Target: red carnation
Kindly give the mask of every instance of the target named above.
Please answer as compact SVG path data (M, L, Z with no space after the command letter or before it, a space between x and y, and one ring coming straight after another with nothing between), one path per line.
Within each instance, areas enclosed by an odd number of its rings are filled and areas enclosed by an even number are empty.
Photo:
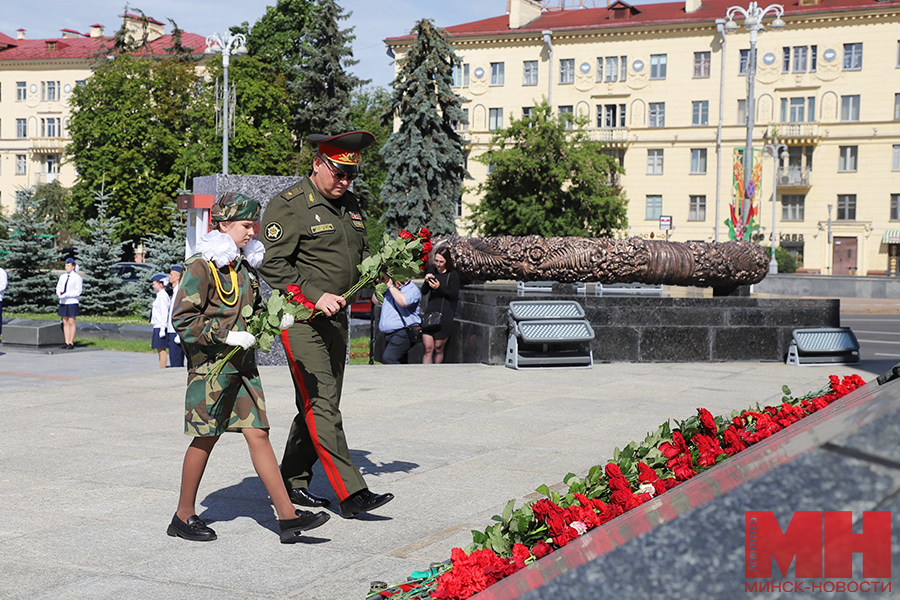
M697 433L691 440L697 445L699 452L698 464L701 466L711 466L715 465L717 458L724 453L720 445L718 438Z
M535 557L537 559L544 558L542 557L549 555L553 551L552 547L543 541L539 541L531 548L531 552Z
M606 473L607 477L611 479L615 478L619 478L623 477L620 467L614 463L608 463L605 468Z
M705 408L698 408L699 418L703 427L708 435L715 436L718 434L718 427L715 422L713 415Z

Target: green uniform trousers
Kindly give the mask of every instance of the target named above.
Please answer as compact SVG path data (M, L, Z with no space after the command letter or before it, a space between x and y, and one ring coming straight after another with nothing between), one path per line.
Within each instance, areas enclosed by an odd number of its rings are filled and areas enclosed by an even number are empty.
M367 488L361 474L352 462L343 429L340 402L348 341L348 319L346 310L331 318L317 317L310 323L298 323L281 333L295 387L298 414L294 419L287 441L281 467L287 489L307 488L312 477L312 468L319 459L338 499L343 501L356 492Z

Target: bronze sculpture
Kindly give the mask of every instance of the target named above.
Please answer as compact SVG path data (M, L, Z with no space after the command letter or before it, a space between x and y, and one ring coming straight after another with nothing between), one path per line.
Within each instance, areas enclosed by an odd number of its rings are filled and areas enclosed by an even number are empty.
M483 281L501 279L524 280L549 280L561 282L640 283L722 288L731 288L757 283L765 277L770 262L765 249L753 242L669 242L649 240L635 237L623 239L566 237L543 237L534 235L518 237L471 238L455 236L442 237L435 243L449 245L456 267L464 278Z

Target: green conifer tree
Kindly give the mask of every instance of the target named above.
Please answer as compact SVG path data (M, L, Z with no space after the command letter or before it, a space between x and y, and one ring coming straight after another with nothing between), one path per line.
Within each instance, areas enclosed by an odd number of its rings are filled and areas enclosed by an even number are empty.
M317 0L312 10L309 29L305 35L305 44L301 52L302 66L299 79L291 84L291 88L299 103L295 117L296 132L299 140L304 140L310 133L337 134L350 130L351 125L349 116L352 90L367 82L347 73L344 69L357 63L352 57L353 28L340 29L339 22L348 19L351 13L347 13L333 0Z
M468 122L460 106L463 100L451 88L453 66L460 61L445 38L446 34L426 18L417 23L412 33L416 35L416 40L400 64L400 70L393 84L394 90L385 120L392 120L396 114L400 120L400 128L391 135L381 151L388 165L388 174L381 190L381 199L385 209L383 218L389 230L404 228L414 231L423 226L438 234L456 234L455 216L464 178L466 174L461 138L454 129L454 124Z
M132 311L120 278L110 267L120 260L124 242L120 241L116 232L121 218L109 214L107 205L112 196L106 192L104 180L99 191L95 191L95 208L97 216L86 221L87 241L77 243L78 258L83 278L83 293L79 303L82 311L86 314L130 314Z
M49 234L50 224L39 218L38 204L34 198L33 189L20 189L17 195L17 208L8 220L9 230L9 238L2 243L2 247L7 253L3 258L3 264L8 276L8 287L4 295L4 309L11 311L46 313L53 311L58 303L55 294L56 281L49 269L56 260L56 254L53 248L53 237Z
M171 233L167 235L152 233L144 240L147 260L154 265L158 271L168 273L172 264L183 264L185 258L186 236L187 226L185 211L173 208L170 215Z

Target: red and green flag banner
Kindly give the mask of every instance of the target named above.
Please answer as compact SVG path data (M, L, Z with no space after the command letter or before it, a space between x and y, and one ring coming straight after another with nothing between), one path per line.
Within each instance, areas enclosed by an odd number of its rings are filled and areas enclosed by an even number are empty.
M758 218L759 206L755 200L761 195L762 150L753 150L753 161L750 181L745 184L744 154L745 148L736 148L733 155L733 179L732 194L733 200L730 206L730 218L724 222L729 228L729 239L740 241L750 240L753 232L759 228Z

